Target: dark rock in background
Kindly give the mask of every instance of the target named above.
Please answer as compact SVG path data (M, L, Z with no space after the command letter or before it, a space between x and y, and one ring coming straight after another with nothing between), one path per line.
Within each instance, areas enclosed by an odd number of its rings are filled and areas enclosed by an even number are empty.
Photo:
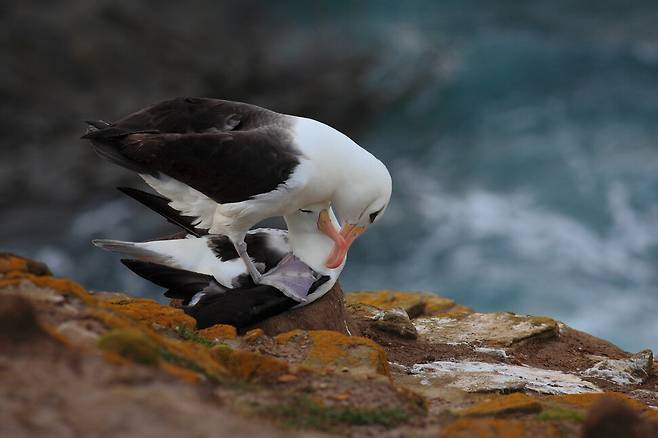
M351 315L346 310L342 290L338 282L327 293L316 301L305 306L293 309L265 320L250 328L261 328L268 336L273 336L296 329L305 330L332 330L346 335L355 336L361 335L360 329L353 320Z

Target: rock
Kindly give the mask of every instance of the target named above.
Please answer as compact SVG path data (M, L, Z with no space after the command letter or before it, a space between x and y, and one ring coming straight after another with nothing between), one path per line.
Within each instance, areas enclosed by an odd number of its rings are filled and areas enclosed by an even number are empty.
M597 386L574 375L558 371L523 366L469 361L454 362L450 361L438 361L434 362L414 365L407 370L415 376L417 381L425 385L445 385L457 388L467 392L500 392L531 391L546 394L576 394L601 391Z
M17 271L31 274L39 276L53 275L46 264L9 253L0 253L0 274L5 274L13 271Z
M102 336L98 342L98 347L102 350L107 352L116 354L125 358L144 365L156 365L159 360L159 353L157 345L148 337L138 331L132 330L111 330Z
M377 313L373 318L372 326L376 329L403 337L404 338L415 339L418 337L417 330L404 309L398 308L392 308L394 309L383 310Z
M70 280L35 274L36 270L17 258L5 263L0 285L0 390L9 392L10 400L0 397L0 424L29 429L48 426L48 436L68 436L68 423L87 431L79 407L120 398L119 407L103 408L102 418L114 417L133 394L149 387L142 403L131 404L135 417L150 416L171 427L171 432L180 435L182 422L171 422L170 412L187 421L231 406L231 416L265 417L273 421L264 426L274 432L278 426L325 429L340 435L381 434L387 436L485 436L496 433L520 433L526 436L577 436L585 414L604 395L621 399L634 413L633 430L658 423L657 395L649 350L632 355L607 342L563 326L556 337L557 323L551 319L502 313L470 313L440 297L385 291L358 295L380 306L351 302L347 316L338 287L325 300L281 315L239 336L234 326L220 325L195 331L194 321L178 309L119 293L90 293ZM44 420L56 405L43 408L43 401L53 395L35 396L42 387L50 387L65 402L58 404L57 418L68 418L65 423ZM346 335L351 322L350 314L366 335L378 340ZM334 327L344 331L295 329L272 337L267 335L298 325L310 327ZM122 416L117 424L129 424L125 436L139 429L146 422L129 423ZM216 435L216 422L206 428L199 436ZM30 403L15 410L12 406L31 393ZM191 410L176 402L178 394L195 407ZM17 333L25 342L5 342ZM599 388L626 392L629 396L610 392L602 393ZM416 312L417 319L409 319L405 308ZM10 392L19 380L20 393ZM93 397L86 403L78 401L89 394ZM390 367L387 357L397 361ZM420 336L412 338L417 326Z
M24 342L30 339L43 334L42 329L38 321L34 307L29 300L21 296L8 294L0 294L0 346L10 342Z
M360 331L345 308L342 289L337 282L331 290L318 300L305 306L299 307L267 319L247 329L260 328L269 336L274 336L297 329L306 330L332 330L347 335L359 335Z
M593 405L587 414L583 424L582 433L582 438L606 438L629 437L648 438L658 436L658 423L650 421L641 417L637 410L621 399L612 397L603 397Z
M86 327L84 321L74 320L70 320L62 323L57 327L56 331L74 345L83 348L92 348L96 346L100 337L99 334Z
M514 394L499 396L477 404L461 411L460 414L464 416L492 416L516 413L530 414L540 412L542 408L540 402L535 398L522 393L514 393Z
M482 437L520 437L524 436L525 427L522 421L515 419L491 419L487 418L469 419L462 418L449 424L441 433L441 438Z
M38 287L29 281L19 278L15 278L12 282L11 288L5 288L2 293L4 295L8 294L15 295L19 295L29 300L34 303L39 302L55 304L64 302L65 298L59 291L48 287Z
M490 355L502 360L504 360L508 358L508 356L506 350L497 348L485 347L475 347L474 350L475 352Z
M276 345L273 353L279 356L284 355L283 351L294 352L286 357L290 362L314 369L343 372L351 376L364 377L382 377L391 378L386 355L381 346L366 338L354 336L347 336L334 331L306 331L296 330L275 336Z
M396 308L403 308L411 319L421 316L430 316L452 312L463 313L469 313L470 309L457 305L453 300L433 294L421 292L406 292L387 290L364 292L354 292L347 295L346 300L349 305L360 304L365 304L376 308L380 310L386 310Z
M117 301L109 300L103 300L100 304L115 312L125 315L137 321L156 327L166 327L170 328L183 327L193 329L196 325L196 321L191 317L187 315L180 309L175 308L162 305L153 300L147 299L133 299L127 300L121 299Z
M620 385L638 385L644 383L651 374L653 366L653 352L647 349L639 352L626 359L607 359L599 361L593 366L582 372L583 376L599 378L613 382Z
M214 357L234 376L246 381L255 382L270 382L279 381L284 376L290 375L290 367L286 361L254 352L241 350L236 350L224 345L220 345L212 349Z
M349 304L348 311L359 325L362 332L366 331L370 328L399 336L404 338L417 339L417 332L415 327L404 309L400 308L394 308L382 310L370 305L362 304Z
M234 326L222 324L218 324L211 327L197 331L197 335L212 342L217 342L228 339L237 339L237 330Z
M430 343L463 343L479 345L508 346L518 341L537 336L554 337L558 335L558 326L556 321L545 317L518 315L506 312L497 312L495 313L476 313L454 316L417 318L413 321L420 337Z
M598 393L589 393L573 394L553 395L547 396L546 400L552 403L556 403L568 407L585 411L589 409L598 402L604 398L615 398L625 403L638 412L646 413L650 413L651 409L644 404L624 394L617 392L602 392Z

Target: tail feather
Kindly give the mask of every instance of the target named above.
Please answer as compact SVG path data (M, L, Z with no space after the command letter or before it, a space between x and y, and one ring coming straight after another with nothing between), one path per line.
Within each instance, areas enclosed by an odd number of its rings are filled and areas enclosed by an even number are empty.
M181 228L190 234L199 237L208 234L206 230L199 229L194 226L196 218L188 216L184 216L169 205L171 201L167 198L157 195L145 192L137 189L124 187L118 187L117 189L126 195L134 199L150 209L164 217L167 221Z
M185 300L189 300L197 293L206 290L218 290L224 291L225 289L218 285L212 276L170 267L156 263L138 260L128 259L122 259L121 262L129 269L139 276L148 280L157 285L168 289L166 296Z
M122 263L135 273L159 286L166 288L165 296L183 300L184 311L196 320L198 330L218 324L229 324L242 329L250 326L264 319L282 312L295 306L298 302L285 296L274 287L265 285L236 289L227 289L217 283L212 276L166 266L155 263L129 259L122 259Z
M171 261L170 257L148 249L138 243L106 239L96 239L91 242L99 248L143 261L164 264L169 264Z

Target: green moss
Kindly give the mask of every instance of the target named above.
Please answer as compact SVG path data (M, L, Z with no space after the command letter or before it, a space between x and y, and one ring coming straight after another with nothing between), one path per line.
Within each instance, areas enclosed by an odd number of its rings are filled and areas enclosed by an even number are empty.
M209 347L215 346L215 343L198 335L195 331L187 327L183 326L176 327L176 332L180 338L184 340L193 342Z
M159 359L159 350L156 344L150 339L139 331L120 329L107 331L98 341L98 347L105 351L117 354L138 363L152 366L156 365Z
M206 375L206 370L193 361L189 359L179 356L166 350L160 350L159 355L162 359L168 362L181 367L186 368L191 370Z
M328 430L340 424L357 425L371 425L375 424L387 426L392 426L403 422L409 417L405 411L397 408L389 409L364 409L349 407L325 407L305 396L294 396L286 403L266 408L264 413L273 417L287 427L294 428L308 428Z
M559 421L564 420L578 422L582 422L584 418L583 414L578 411L566 408L560 407L552 407L538 414L536 418L543 421Z

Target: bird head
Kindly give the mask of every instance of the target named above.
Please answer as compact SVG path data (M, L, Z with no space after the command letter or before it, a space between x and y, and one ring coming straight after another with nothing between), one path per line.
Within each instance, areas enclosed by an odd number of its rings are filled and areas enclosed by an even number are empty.
M331 205L339 217L340 229L336 228L330 217L328 209L322 210L319 215L318 222L318 229L334 241L334 247L325 265L331 269L341 265L351 245L369 226L381 218L390 200L392 189L392 182L391 177L384 164L377 160L373 160L370 165L355 179L350 180L335 193Z

